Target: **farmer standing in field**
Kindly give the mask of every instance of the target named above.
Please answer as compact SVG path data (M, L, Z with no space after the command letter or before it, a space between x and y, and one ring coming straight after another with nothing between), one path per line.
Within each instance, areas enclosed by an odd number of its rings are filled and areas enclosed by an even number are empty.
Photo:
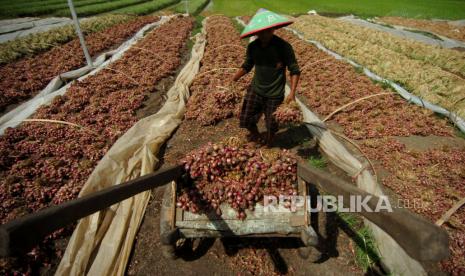
M290 72L290 76L291 88L290 93L286 101L295 101L295 93L298 83L300 75L300 71L292 46L287 42L273 33L275 29L286 26L293 23L293 22L282 16L264 9L260 9L251 20L242 33L240 38L244 38L255 35L259 38L248 44L245 60L241 67L236 73L233 78L234 82L238 81L242 76L246 74L255 66L255 71L250 89L248 90L243 103L240 118L240 127L248 129L249 133L249 140L256 141L260 139L257 123L262 113L264 113L267 131L265 139L267 145L271 146L274 136L278 129L278 124L275 120L273 114L284 99L286 80L286 66Z

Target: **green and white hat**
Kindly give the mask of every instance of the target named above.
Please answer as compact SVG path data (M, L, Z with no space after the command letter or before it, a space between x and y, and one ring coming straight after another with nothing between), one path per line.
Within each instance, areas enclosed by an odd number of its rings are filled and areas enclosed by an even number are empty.
M243 38L253 35L261 31L272 28L277 28L286 26L292 24L293 22L283 16L265 9L261 8L257 12L250 21L248 25L244 29L240 37Z

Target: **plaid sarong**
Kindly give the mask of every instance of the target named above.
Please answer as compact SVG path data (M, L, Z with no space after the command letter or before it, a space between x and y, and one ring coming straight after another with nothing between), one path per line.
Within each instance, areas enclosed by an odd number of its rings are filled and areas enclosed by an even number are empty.
M273 114L281 103L283 102L285 96L278 98L269 98L261 96L254 92L252 88L249 88L244 99L240 116L240 127L243 128L251 129L255 128L259 120L262 113L266 114L265 115L265 119L266 127L269 132L273 133L277 132L278 128L278 124L274 118Z

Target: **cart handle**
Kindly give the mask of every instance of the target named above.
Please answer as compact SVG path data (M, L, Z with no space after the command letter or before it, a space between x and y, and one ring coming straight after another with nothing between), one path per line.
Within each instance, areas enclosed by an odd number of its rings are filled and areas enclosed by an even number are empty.
M173 166L121 184L112 186L58 205L52 206L12 221L0 226L0 256L4 257L24 254L30 250L52 232L64 227L71 223L133 196L156 187L162 186L179 177L182 173L182 166Z
M449 256L448 237L447 232L434 224L404 208L391 204L392 212L385 211L375 212L370 212L361 207L360 214L361 215L379 227L393 238L406 252L411 257L417 260L424 261L437 261L445 259ZM330 194L343 197L343 203L344 207L348 207L350 203L350 196L361 196L361 198L372 197L366 204L374 211L379 201L379 197L372 195L341 179L321 170L316 169L305 163L302 162L298 164L298 176L307 182L317 185Z

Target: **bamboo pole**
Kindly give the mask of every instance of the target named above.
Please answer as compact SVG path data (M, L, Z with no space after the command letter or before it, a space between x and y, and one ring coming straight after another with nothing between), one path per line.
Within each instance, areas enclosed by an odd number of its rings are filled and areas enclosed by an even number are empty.
M435 224L438 226L440 226L447 221L448 221L451 216L461 207L465 204L465 197L464 197L455 204L438 220L437 220Z
M68 0L68 4L75 26L77 35L78 35L86 60L89 67L93 67L93 65L92 60L85 43L85 39L80 28L80 25L77 16L74 6L74 5L72 0Z

